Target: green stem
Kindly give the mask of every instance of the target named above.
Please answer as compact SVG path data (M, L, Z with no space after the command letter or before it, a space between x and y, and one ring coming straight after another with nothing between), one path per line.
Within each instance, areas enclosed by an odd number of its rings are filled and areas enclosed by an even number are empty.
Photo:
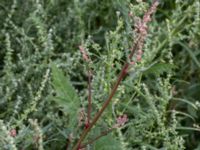
M87 126L90 125L90 121L92 108L92 101L91 86L91 82L92 74L90 69L89 68L88 75L88 109L87 120L88 118L87 122Z

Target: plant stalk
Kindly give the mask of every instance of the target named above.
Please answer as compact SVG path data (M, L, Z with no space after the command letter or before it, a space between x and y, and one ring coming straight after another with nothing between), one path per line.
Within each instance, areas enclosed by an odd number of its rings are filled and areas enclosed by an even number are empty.
M99 119L104 111L107 107L111 101L113 97L116 92L119 85L127 73L128 68L130 64L127 62L126 62L123 67L118 77L116 82L115 83L109 96L105 102L104 103L102 107L96 114L92 121L87 128L85 128L80 137L78 141L72 150L76 150L80 148L81 144L81 143L85 138L91 129L96 123ZM131 54L129 55L129 59L131 59L135 52L137 48L140 41L140 37L139 37L136 43L131 49Z

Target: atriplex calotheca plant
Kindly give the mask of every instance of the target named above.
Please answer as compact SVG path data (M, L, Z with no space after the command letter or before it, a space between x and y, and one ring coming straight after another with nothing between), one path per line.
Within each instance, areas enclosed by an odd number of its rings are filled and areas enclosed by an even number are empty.
M92 91L91 82L92 72L88 63L88 112L86 117L87 117L84 130L83 131L78 141L73 148L73 150L78 150L83 148L88 145L86 144L82 145L82 143L85 138L89 133L92 128L97 122L99 120L103 113L110 103L118 88L121 82L127 74L129 72L130 66L130 65L134 65L136 63L141 61L141 59L143 52L143 47L145 39L147 35L148 24L151 20L151 15L155 12L158 5L158 0L154 0L151 7L148 10L144 15L142 19L138 18L136 19L132 12L130 13L130 17L133 17L135 20L135 32L134 41L130 49L130 53L126 59L124 64L119 74L119 75L114 83L113 87L112 87L108 97L105 101L102 106L99 110L94 116L95 117L91 119L92 101L92 95L91 89ZM127 122L127 117L128 116L124 115L120 117L119 116L117 123L119 124L118 125L114 127L119 127L123 125ZM84 46L79 47L84 59L86 62L91 63L91 61L86 52ZM90 144L95 141L93 139L92 142L88 142L88 144ZM135 53L136 55L134 59L134 57Z
M93 150L141 150L149 149L154 150L163 149L176 150L200 148L198 133L200 131L199 122L199 70L200 65L198 40L200 31L199 24L200 5L198 0L185 1L181 0L162 0L155 15L148 16L155 10L148 3L141 0L132 1L128 0L50 0L31 0L27 1L15 0L1 0L0 5L0 42L0 150L27 150L31 149L48 150L70 150L74 148ZM148 35L147 32L147 21L153 20L148 26ZM135 45L134 56L130 57ZM127 69L122 69L124 64L127 64ZM119 76L121 81L118 86ZM158 2L154 0L153 5ZM125 71L119 75L120 71Z

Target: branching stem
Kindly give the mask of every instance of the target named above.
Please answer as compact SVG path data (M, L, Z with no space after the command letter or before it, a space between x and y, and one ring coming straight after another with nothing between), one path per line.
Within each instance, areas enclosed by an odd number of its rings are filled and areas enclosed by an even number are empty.
M82 142L85 138L92 128L96 123L102 115L104 111L108 106L117 90L121 82L124 78L126 75L128 71L128 68L130 65L129 61L130 62L132 58L136 51L140 52L139 55L137 53L137 61L140 61L142 53L141 53L145 38L147 36L147 32L148 26L147 28L147 23L151 21L151 15L155 12L158 5L158 0L154 0L151 7L149 9L144 15L142 20L137 23L136 24L136 32L138 33L138 37L133 45L132 49L131 47L131 52L127 60L122 68L120 73L113 87L109 96L102 106L101 108L96 114L92 120L90 124L88 124L87 128L84 129L78 141L74 147L73 150L76 150L81 148L81 144ZM91 87L89 84L89 94L90 92L88 99L88 117L90 117L91 105ZM83 49L79 49L83 52L85 50ZM85 55L85 59L87 60L88 59Z
M76 149L80 148L81 143L85 138L91 129L96 123L99 119L104 111L107 107L111 101L113 97L116 92L119 85L127 73L128 68L130 64L129 65L128 60L124 65L118 77L116 82L115 83L109 96L105 102L104 103L100 110L98 111L93 119L87 128L84 129L78 141L74 147L73 150L78 150ZM133 48L130 49L132 50L130 55L129 56L129 60L133 56L138 46L138 44L140 40L140 39L139 37L136 43Z

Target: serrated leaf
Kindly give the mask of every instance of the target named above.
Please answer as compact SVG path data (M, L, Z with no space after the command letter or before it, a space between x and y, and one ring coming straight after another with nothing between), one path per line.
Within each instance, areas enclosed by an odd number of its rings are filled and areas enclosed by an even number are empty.
M58 68L57 68L55 64L52 64L52 83L54 89L56 93L56 97L53 99L60 105L58 106L62 107L64 112L72 115L76 114L77 110L79 107L79 102L80 102L77 94L68 77L64 75L64 73Z
M121 146L119 141L118 141L114 138L113 138L111 134L109 134L101 138L94 143L94 145L93 145L95 150L121 150Z
M158 76L163 74L165 72L170 72L173 68L174 70L175 66L171 64L165 63L157 63L144 72L144 74L151 74L158 75Z

